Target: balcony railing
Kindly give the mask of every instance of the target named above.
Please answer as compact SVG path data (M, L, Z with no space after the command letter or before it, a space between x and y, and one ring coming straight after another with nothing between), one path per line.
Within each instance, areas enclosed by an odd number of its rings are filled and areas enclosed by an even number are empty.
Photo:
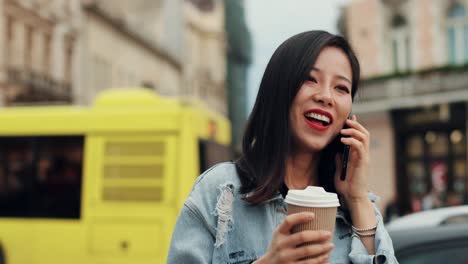
M59 82L53 79L48 76L31 71L14 69L15 68L8 68L8 83L21 90L16 98L12 99L15 102L21 102L19 103L44 101L51 102L61 102L68 103L72 101L72 95L71 86L69 83Z
M434 104L447 102L464 101L468 101L468 67L447 67L418 72L414 73L398 74L391 76L386 76L363 81L360 85L355 109L359 112L367 112L392 109L396 108L417 106Z

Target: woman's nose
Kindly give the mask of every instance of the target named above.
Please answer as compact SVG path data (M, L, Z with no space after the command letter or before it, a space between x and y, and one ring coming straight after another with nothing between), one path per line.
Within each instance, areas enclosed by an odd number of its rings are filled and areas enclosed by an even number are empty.
M333 100L332 95L329 88L324 87L320 87L322 88L318 89L313 98L316 102L331 106L333 105Z

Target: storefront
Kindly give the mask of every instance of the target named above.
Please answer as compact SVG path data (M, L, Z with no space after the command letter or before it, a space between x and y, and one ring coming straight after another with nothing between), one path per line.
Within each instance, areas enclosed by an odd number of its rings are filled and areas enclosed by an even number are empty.
M400 109L392 111L393 126L395 130L396 176L398 204L400 213L406 213L440 207L463 204L468 201L467 183L468 179L466 169L467 165L466 144L466 103L441 104L425 107L406 109Z

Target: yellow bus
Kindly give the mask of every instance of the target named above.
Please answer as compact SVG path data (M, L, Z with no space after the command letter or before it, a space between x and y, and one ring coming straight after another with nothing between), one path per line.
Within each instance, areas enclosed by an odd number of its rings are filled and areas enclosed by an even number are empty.
M172 230L178 213L196 177L204 170L216 162L230 159L230 123L224 116L209 111L200 104L187 104L171 99L161 97L148 90L140 89L117 89L103 91L91 107L65 106L9 107L0 111L0 263L14 264L95 263L103 264L126 263L165 263Z

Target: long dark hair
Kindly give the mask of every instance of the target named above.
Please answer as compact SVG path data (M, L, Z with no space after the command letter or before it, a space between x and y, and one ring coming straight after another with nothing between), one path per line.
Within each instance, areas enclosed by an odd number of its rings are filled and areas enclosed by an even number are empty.
M283 183L286 170L286 158L290 151L290 130L289 113L291 104L299 89L314 65L319 54L324 47L337 47L345 53L350 62L352 70L352 99L356 93L360 76L360 69L358 61L348 42L342 37L334 35L324 31L308 31L296 35L288 39L279 46L272 56L265 70L254 106L249 118L242 142L242 154L235 164L242 184L241 193L252 193L244 199L253 204L258 204L274 196ZM328 191L335 191L333 176L335 171L335 155L339 147L339 143L336 139L321 152L318 168L318 182Z

